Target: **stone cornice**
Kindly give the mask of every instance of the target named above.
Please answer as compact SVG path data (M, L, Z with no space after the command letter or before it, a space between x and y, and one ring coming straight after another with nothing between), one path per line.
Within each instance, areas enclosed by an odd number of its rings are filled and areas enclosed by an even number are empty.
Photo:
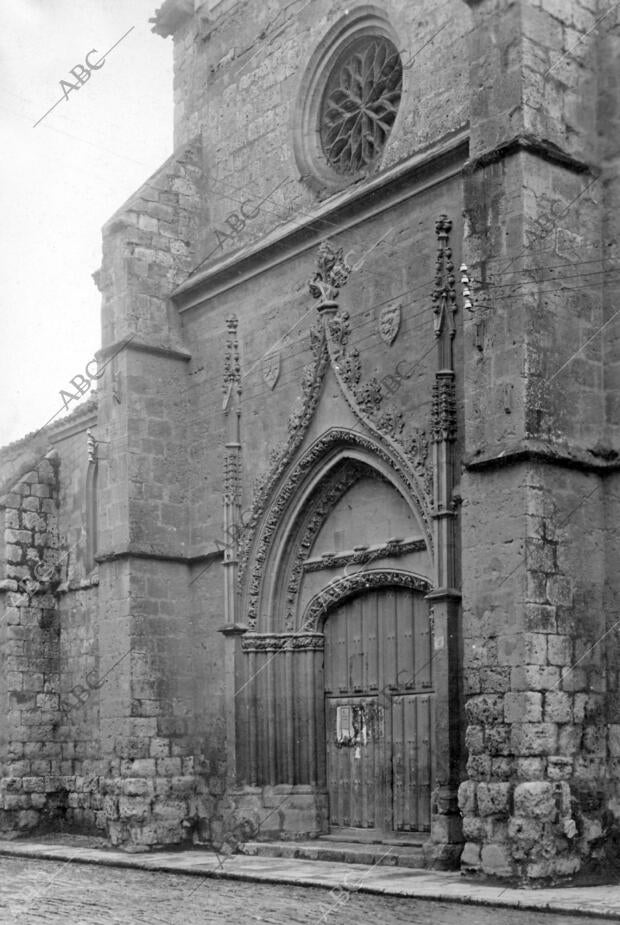
M83 433L89 428L97 426L97 406L91 403L82 409L76 408L72 415L65 421L61 421L54 425L52 430L49 434L49 442L54 445L79 433Z
M114 342L96 352L96 360L105 360L113 355L120 353L124 349L130 351L141 352L153 355L166 357L172 359L179 359L183 361L187 361L191 360L191 353L183 348L149 344L144 342L138 341L133 338L130 341L125 338Z
M191 566L200 564L223 556L223 550L216 550L212 552L194 556L188 556L154 553L143 550L130 548L122 550L113 551L95 556L95 560L98 564L133 558L167 562Z
M463 170L464 175L470 175L489 166L521 152L526 152L547 161L561 166L578 174L593 173L593 166L574 157L550 142L529 134L521 134L510 139L474 158L467 163Z
M328 233L333 236L335 225L339 234L355 227L434 186L441 184L461 173L469 148L469 136L467 131L461 131L429 150L415 155L372 180L332 196L314 211L273 230L258 242L221 260L183 283L172 296L180 312L201 306L209 299L239 285L316 246Z
M603 474L620 471L620 453L612 449L604 448L594 448L589 450L566 444L562 445L546 441L531 439L525 439L499 452L487 454L468 454L462 463L468 471L477 471L514 465L524 462L541 462L562 467Z

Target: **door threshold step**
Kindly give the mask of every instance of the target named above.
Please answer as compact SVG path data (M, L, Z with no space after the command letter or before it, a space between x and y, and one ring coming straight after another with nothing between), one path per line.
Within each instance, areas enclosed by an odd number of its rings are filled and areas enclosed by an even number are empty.
M243 847L243 852L248 855L277 858L277 857L304 860L326 861L334 863L408 867L413 868L421 868L425 866L422 845L410 845L405 846L382 844L360 843L318 839L305 841L293 841L247 842Z
M405 848L422 848L430 836L430 833L410 833L409 837L397 836L389 836L381 838L374 837L361 831L360 834L350 831L340 834L320 835L318 841L323 842L333 842L341 844L352 844L376 846L397 846Z

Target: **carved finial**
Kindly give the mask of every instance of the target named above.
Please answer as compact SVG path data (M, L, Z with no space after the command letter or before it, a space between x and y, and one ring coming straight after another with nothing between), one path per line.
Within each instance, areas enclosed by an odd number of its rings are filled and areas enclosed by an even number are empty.
M237 336L238 322L237 316L231 315L226 320L228 336L226 344L224 360L223 390L224 396L224 409L227 409L233 389L236 388L237 396L240 396L242 391L241 380L241 372L238 340Z
M440 336L446 323L450 337L454 337L456 330L454 315L457 309L456 302L454 267L451 248L448 246L449 236L452 226L452 221L443 213L436 222L435 229L439 245L436 261L436 271L435 288L432 294L432 300L434 304L434 332L436 337Z
M86 433L87 437L88 461L90 463L96 462L97 458L97 448L98 444L94 435L90 429L87 429Z
M318 249L317 260L318 269L313 278L308 282L310 292L313 297L321 300L321 304L332 302L338 297L338 290L345 285L352 269L344 260L342 248L335 250L327 239L321 243Z

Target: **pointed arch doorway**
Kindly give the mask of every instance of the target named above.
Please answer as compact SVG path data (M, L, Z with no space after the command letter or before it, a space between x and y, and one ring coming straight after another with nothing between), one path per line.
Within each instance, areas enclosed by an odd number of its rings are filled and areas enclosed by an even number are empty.
M428 603L423 592L401 587L387 586L365 590L330 609L324 624L324 694L327 784L330 834L339 836L382 840L430 831L431 788L433 779L433 737L435 696L433 684L432 636Z

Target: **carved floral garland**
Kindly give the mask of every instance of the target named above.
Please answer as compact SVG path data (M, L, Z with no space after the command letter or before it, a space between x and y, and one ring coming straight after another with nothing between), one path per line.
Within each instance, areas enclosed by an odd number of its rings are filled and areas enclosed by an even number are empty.
M301 623L300 632L319 633L319 623L322 617L326 615L329 610L355 595L361 592L382 587L393 586L403 587L425 593L430 590L430 583L424 578L396 570L372 570L336 579L311 599L304 612Z

